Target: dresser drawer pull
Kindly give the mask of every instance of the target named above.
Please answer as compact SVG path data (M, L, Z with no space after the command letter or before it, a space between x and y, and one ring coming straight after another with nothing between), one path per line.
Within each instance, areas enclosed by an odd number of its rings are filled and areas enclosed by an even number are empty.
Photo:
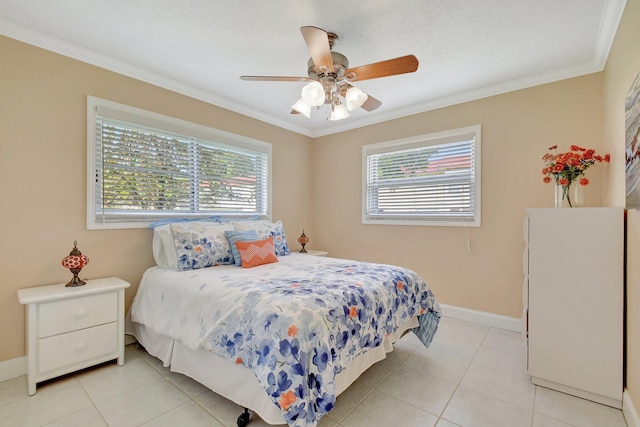
M75 349L80 352L81 351L85 350L87 346L85 342L80 342L75 345Z
M87 310L85 308L81 308L77 310L76 315L77 318L82 318L86 316L87 314Z

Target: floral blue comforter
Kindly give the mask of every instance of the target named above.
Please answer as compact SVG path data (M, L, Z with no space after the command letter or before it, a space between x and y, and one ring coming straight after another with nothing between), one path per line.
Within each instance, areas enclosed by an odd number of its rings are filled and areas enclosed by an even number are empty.
M202 348L232 360L252 370L270 398L281 410L289 426L313 426L334 407L336 396L335 377L357 356L381 344L383 339L416 315L420 315L420 329L415 332L427 346L436 331L441 311L430 289L415 272L401 267L303 255L280 257L279 262L249 269L221 266L181 272L154 267L145 274L131 309L132 319L159 333L181 341L192 350ZM150 271L161 269L172 279L154 282L146 279Z

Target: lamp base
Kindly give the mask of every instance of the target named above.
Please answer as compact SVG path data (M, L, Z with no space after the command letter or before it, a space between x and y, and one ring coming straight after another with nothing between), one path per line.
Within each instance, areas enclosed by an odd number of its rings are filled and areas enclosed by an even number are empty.
M70 269L74 276L73 277L65 286L66 287L73 287L82 286L86 284L86 281L79 278L78 275L81 269Z

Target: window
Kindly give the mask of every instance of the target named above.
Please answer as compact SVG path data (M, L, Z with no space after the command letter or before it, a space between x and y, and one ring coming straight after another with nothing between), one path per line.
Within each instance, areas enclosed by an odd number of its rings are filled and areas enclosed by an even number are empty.
M157 220L172 218L205 217L239 218L243 217L270 218L271 144L100 99L88 96L88 210L87 227L91 229L112 228L142 228Z
M369 224L428 225L480 227L480 125L400 140L363 146L363 198L362 223Z

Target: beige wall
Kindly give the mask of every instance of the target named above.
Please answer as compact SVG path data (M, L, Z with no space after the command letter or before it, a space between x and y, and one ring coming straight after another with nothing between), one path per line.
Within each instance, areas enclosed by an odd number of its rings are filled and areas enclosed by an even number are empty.
M526 207L553 207L553 186L542 182L542 156L552 144L557 144L566 151L572 143L602 151L602 73L590 75L462 104L318 139L314 144L314 160L315 228L319 234L310 238L335 256L402 265L414 269L426 279L442 303L519 318L522 310L522 285L523 223ZM361 147L367 144L467 126L482 124L482 228L361 225ZM588 206L601 205L601 164L587 173L592 182L585 195Z
M283 219L287 236L297 237L304 226L311 235L316 234L309 220L311 214L310 177L306 171L311 161L312 139L175 93L0 36L0 215L3 230L0 245L0 362L25 355L25 308L17 302L16 290L20 288L67 281L71 275L59 262L71 250L73 241L78 240L80 250L90 258L90 264L81 272L81 277L92 278L116 275L132 283L126 294L128 303L135 293L143 271L153 264L150 229L86 231L86 96L91 95L273 143L273 219Z
M87 231L85 227L86 159L86 95L93 95L273 143L274 183L273 217L284 221L288 237L293 244L304 226L312 248L328 250L334 256L397 264L413 268L425 277L442 303L510 316L519 317L522 307L522 224L527 207L553 206L553 188L541 180L542 156L553 143L565 148L574 143L602 150L604 75L599 73L480 100L313 140L196 100L0 36L0 214L6 225L0 244L0 338L0 361L24 355L24 308L16 301L17 288L66 281L70 273L60 266L60 259L67 254L74 239L92 261L82 274L88 278L115 275L133 282L126 299L131 300L143 271L152 264L150 230ZM482 228L384 226L361 224L361 145L473 125L482 124ZM601 206L603 164L589 172L592 183L586 190L587 206Z
M612 154L612 165L605 177L604 195L605 204L609 206L625 206L625 173L624 169L625 143L624 100L630 86L640 71L640 27L638 23L640 16L640 0L628 0L605 70L604 90L605 146ZM640 265L637 261L640 257L640 210L628 210L627 215L627 264L626 297L626 388L636 410L640 410Z

